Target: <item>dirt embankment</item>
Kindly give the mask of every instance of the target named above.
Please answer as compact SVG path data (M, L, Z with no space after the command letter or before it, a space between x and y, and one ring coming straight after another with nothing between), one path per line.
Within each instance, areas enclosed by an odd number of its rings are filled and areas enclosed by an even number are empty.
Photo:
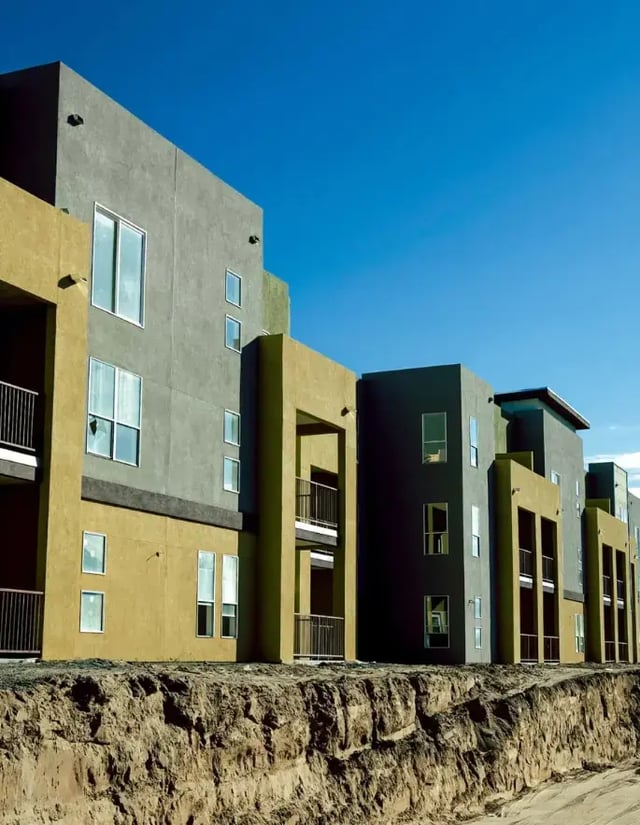
M0 825L31 825L35 822L166 825L341 825L431 821L475 814L561 773L625 761L636 756L640 740L640 669L475 667L445 668L206 666L30 666L0 671Z

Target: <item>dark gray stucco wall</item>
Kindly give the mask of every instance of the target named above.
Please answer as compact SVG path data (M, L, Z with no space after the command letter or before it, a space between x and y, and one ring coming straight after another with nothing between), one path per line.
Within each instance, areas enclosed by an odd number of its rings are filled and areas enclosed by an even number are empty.
M492 387L463 367L461 371L461 388L462 410L461 427L462 457L461 465L463 496L462 521L464 572L464 601L466 662L490 662L492 658L492 571L495 567L493 533L493 515L491 489L491 471L496 453L495 434L495 410ZM478 420L478 468L471 467L470 456L469 420L472 415ZM472 556L472 505L479 507L480 523L480 557ZM475 620L473 598L480 595L482 602L482 620ZM475 648L475 627L482 627L482 649Z
M60 68L59 127L55 203L83 220L92 223L95 203L145 229L147 248L145 314L143 329L92 306L89 319L89 354L143 376L141 461L139 469L89 455L85 458L85 476L208 505L238 510L239 496L222 490L223 456L238 457L238 448L223 444L223 409L242 412L242 438L253 437L255 411L251 397L240 410L241 367L248 370L247 360L224 346L226 313L241 321L243 346L260 335L263 327L263 273L262 244L249 244L249 235L262 236L262 211L64 65ZM225 272L228 267L242 277L242 308L225 303ZM241 485L244 509L254 510L254 467L247 460L241 468ZM65 123L70 112L80 113L85 124L74 128Z
M359 556L359 655L370 658L412 662L459 662L465 660L466 622L464 559L465 551L463 488L461 466L464 457L468 462L468 438L462 445L461 388L460 365L363 375L359 383L358 406L360 439L359 462L360 543ZM425 595L448 595L450 599L450 649L424 649L424 599ZM430 502L448 502L449 555L425 556L423 552L423 505ZM422 412L448 412L448 459L446 463L422 464Z

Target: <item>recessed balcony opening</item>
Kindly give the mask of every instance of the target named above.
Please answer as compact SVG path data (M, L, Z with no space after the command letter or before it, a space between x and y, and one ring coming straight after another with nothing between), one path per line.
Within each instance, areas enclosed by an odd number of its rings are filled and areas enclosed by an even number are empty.
M308 661L337 660L344 659L344 617L335 615L334 602L334 555L322 548L311 549L310 590L310 613L297 612L294 617L294 658Z
M538 641L536 615L534 593L532 589L524 588L520 587L520 658L523 663L530 663L538 661Z
M339 529L339 499L337 463L338 433L335 428L304 412L298 410L296 424L297 445L295 490L296 500L295 522L296 530L308 534L323 535L333 539L337 538Z
M530 586L534 577L535 569L535 519L534 514L522 508L518 508L518 524L519 570L521 581Z
M613 575L613 549L610 545L602 544L602 568L603 572L602 581L602 586L603 602L606 604L611 604L614 586Z
M616 660L616 649L614 629L614 616L611 604L605 604L603 607L604 633L604 660L607 662L612 662Z
M553 593L555 589L556 575L557 541L557 527L556 523L543 517L541 520L541 544L542 578L543 586L544 590Z
M555 595L550 592L543 592L543 633L544 659L545 663L557 663L560 661L559 648L559 627Z

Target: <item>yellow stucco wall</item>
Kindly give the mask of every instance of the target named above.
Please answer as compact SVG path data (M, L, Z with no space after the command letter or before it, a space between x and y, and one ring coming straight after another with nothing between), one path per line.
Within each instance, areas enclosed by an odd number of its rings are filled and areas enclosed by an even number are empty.
M332 473L338 473L338 442L335 434L318 435L306 436L299 438L298 453L298 465L297 471L301 478L310 478L311 468L314 467Z
M296 587L295 504L295 480L297 469L297 445L296 424L298 411L311 416L334 430L333 438L337 442L339 502L339 544L334 555L334 611L345 619L345 658L355 659L356 610L356 377L352 372L284 335L262 337L259 342L259 455L260 467L259 490L260 512L259 552L260 566L258 592L261 656L272 661L290 661L293 656L293 642Z
M585 661L585 653L576 652L575 629L575 615L585 615L584 603L562 598L560 601L560 631L561 661L565 663L577 663ZM586 647L586 635L585 637L585 649Z
M80 527L80 501L84 435L84 416L86 397L86 350L88 289L86 280L74 284L66 278L71 274L87 278L89 263L89 229L83 224L0 179L0 280L24 291L47 304L47 336L45 362L45 411L38 549L38 587L45 591L43 645L43 656L68 645L68 628L65 623L66 608L70 599L69 583L77 572L69 557L70 548L77 544Z
M65 629L64 638L55 646L49 643L47 658L85 657L120 658L135 660L208 660L231 661L250 657L254 622L251 578L255 567L254 549L255 539L248 534L90 502L82 501L80 507L80 529L65 554L65 565L74 571L67 582L67 598L58 606L56 619ZM215 626L213 638L198 638L196 632L198 550L216 553L215 602ZM221 639L222 555L239 555L240 603L238 613L239 639ZM103 633L81 633L79 629L80 595L82 589L105 593L105 621ZM101 575L81 573L82 530L104 534L107 538L106 574Z
M496 457L495 467L499 597L498 602L498 648L501 661L508 663L520 661L520 574L518 520L518 507L535 514L536 567L534 584L537 619L539 660L543 662L543 625L541 535L541 517L556 523L556 567L555 596L558 621L561 628L562 611L560 606L563 582L562 534L560 516L559 488L543 477L535 473L522 463L523 454L519 453L512 460L506 453ZM560 659L564 659L563 640L564 634L560 628Z

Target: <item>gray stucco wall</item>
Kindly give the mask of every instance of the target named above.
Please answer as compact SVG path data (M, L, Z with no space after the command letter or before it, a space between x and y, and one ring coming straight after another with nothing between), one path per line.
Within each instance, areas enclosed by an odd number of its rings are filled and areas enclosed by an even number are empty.
M64 65L60 70L59 125L55 203L83 220L92 222L95 203L141 227L147 234L146 292L144 330L92 306L89 317L89 354L143 376L141 459L138 469L87 454L84 467L86 476L195 502L232 509L254 509L254 466L246 460L241 469L241 497L223 490L223 456L239 457L239 448L223 444L223 409L241 411L243 442L252 438L255 414L252 398L241 400L241 369L249 369L244 357L224 347L226 313L241 321L243 346L260 335L263 327L263 272L262 245L247 242L252 233L262 237L262 211ZM227 267L242 276L242 308L225 303L225 274ZM74 128L65 123L70 112L81 113L85 124Z
M270 334L277 334L281 333L290 334L290 304L288 284L265 270L263 278L263 330Z
M462 416L461 420L463 507L462 517L463 529L464 587L463 605L465 620L465 662L490 662L492 658L492 641L493 629L491 620L493 599L491 570L495 568L493 528L492 468L496 452L495 435L495 410L492 387L463 367L461 373ZM470 460L469 420L473 415L478 421L478 468L472 467ZM479 507L480 523L480 557L472 556L472 505ZM473 599L478 595L482 598L482 620L475 620ZM482 649L475 648L475 627L482 627Z

